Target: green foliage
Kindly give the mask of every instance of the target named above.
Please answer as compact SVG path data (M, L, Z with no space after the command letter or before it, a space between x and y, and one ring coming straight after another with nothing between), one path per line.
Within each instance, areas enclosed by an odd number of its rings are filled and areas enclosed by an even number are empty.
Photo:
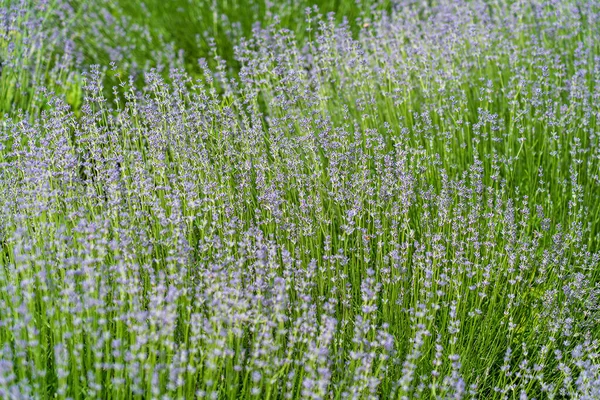
M83 0L39 2L8 2L10 27L0 33L0 111L7 114L0 125L0 397L39 398L334 398L573 398L590 399L600 393L600 160L599 108L600 90L600 2L396 2L360 0L217 0Z

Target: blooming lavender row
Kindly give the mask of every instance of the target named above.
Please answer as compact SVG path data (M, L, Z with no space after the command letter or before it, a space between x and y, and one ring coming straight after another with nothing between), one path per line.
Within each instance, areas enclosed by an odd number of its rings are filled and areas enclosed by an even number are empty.
M124 70L137 74L145 68L152 66L162 70L174 65L181 66L181 54L145 26L139 24L123 11L123 6L108 0L6 0L0 3L0 114L12 114L20 108L35 116L54 93L63 97L76 109L80 107L82 79L82 72L90 62L116 62ZM141 55L146 53L152 57L143 61ZM141 17L147 18L148 10Z
M76 112L64 95L53 95L44 82L34 83L49 101L38 117L17 113L3 120L0 134L0 398L321 399L600 398L600 135L598 131L600 88L600 1L475 2L440 1L431 6L399 2L392 12L364 22L354 37L348 25L306 10L307 42L300 43L293 32L275 25L255 28L250 39L240 40L234 53L241 70L232 78L225 61L216 56L214 69L201 59L202 77L193 77L182 69L145 69L143 87L120 72L118 56L108 68L93 66L84 77L82 105ZM109 101L104 83L108 74L119 81Z

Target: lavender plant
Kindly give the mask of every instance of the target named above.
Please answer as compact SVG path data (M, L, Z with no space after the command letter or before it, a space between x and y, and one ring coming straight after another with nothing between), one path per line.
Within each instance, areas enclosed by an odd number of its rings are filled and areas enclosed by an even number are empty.
M303 41L282 25L255 26L248 38L237 38L234 55L240 71L232 75L225 58L198 61L199 78L174 61L164 68L143 67L142 80L123 73L131 60L125 51L108 66L71 67L82 76L82 104L74 108L64 94L52 92L42 80L34 84L50 100L33 119L25 111L4 117L0 135L0 398L323 399L599 398L600 394L600 236L598 100L600 93L600 3L593 1L440 1L430 4L397 2L392 10L361 21L358 34L333 14L323 16L308 7ZM105 89L108 76L119 84Z
M13 1L5 0L0 6L0 115L11 114L14 110L21 109L34 113L43 106L49 95L39 89L43 88L66 96L70 104L76 105L80 95L80 86L78 70L80 60L70 33L74 24L74 16L68 4L61 2L34 2L27 0Z

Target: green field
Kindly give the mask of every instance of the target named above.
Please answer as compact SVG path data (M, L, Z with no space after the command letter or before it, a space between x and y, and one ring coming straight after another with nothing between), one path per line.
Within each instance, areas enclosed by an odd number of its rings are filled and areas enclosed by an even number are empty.
M0 0L0 399L14 399L599 399L600 395L600 1L592 0L543 1L267 0Z

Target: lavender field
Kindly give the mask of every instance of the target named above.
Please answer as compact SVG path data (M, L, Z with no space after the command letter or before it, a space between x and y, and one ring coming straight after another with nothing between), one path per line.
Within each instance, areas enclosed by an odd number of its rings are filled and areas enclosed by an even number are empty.
M134 0L0 0L0 399L600 399L600 0L589 0Z

